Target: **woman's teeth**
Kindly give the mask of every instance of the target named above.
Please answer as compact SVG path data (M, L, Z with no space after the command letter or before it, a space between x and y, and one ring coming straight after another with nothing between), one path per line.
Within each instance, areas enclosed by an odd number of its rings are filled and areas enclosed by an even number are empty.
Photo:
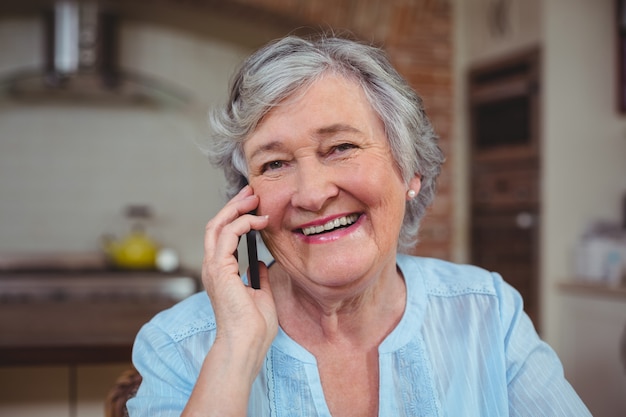
M358 214L352 214L347 216L341 217L330 221L323 225L307 227L302 229L303 235L308 236L314 234L318 234L327 231L333 230L333 229L349 225L354 223L359 218Z

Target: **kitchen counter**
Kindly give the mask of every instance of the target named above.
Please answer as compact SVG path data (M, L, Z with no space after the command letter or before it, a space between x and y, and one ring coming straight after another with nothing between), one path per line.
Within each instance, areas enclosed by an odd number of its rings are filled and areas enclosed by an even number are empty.
M158 313L198 290L198 279L191 274L165 274L157 272L75 273L0 274L0 366L31 365L68 365L130 362L134 339L141 326Z

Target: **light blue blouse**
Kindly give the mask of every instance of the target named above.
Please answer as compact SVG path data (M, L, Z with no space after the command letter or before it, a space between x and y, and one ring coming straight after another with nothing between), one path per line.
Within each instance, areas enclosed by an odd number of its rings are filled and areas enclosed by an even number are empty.
M533 416L590 416L589 412L565 378L561 364L554 351L539 338L531 322L522 309L522 300L518 293L499 276L476 267L437 260L398 255L397 263L406 281L407 301L405 312L399 324L379 346L380 387L379 392L379 416ZM179 416L189 397L204 359L215 338L215 320L207 294L202 292L157 315L140 330L132 353L134 364L144 378L136 397L127 402L131 417ZM330 416L321 385L315 357L280 330L267 354L264 365L253 385L247 415L257 417Z

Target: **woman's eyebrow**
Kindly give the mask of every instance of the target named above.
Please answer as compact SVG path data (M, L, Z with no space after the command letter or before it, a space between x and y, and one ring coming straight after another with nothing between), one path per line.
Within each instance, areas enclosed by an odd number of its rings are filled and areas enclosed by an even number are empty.
M358 134L362 133L360 130L350 125L342 123L337 123L331 125L319 128L314 132L313 136L321 138L328 137L341 132L357 133ZM276 140L264 144L255 149L251 154L249 158L252 161L261 154L268 152L280 152L286 150L285 144L282 141Z
M285 149L285 148L284 144L280 141L271 141L273 142L266 143L259 147L254 150L250 156L250 160L252 160L260 154L267 152L272 152L281 151Z
M341 132L361 133L361 131L353 126L341 123L337 123L329 126L323 127L317 130L316 133L317 136L329 136Z

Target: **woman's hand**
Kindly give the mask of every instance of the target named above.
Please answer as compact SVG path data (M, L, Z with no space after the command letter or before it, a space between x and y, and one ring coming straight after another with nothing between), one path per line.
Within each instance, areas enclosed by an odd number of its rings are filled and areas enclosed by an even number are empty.
M232 342L246 342L246 339L251 339L256 343L263 341L264 354L277 333L277 318L268 278L268 271L264 265L260 265L261 290L255 290L244 285L239 275L239 265L235 255L239 243L240 237L252 229L259 230L267 226L268 220L265 216L257 216L249 213L258 206L258 197L254 195L250 186L246 186L207 224L205 238L205 251L202 274L203 283L211 300L216 317L218 328L217 332L218 338L224 338Z
M205 238L205 251L202 272L202 281L209 296L215 313L217 328L216 339L205 360L195 387L183 415L193 415L197 412L211 411L208 415L245 415L251 386L263 363L266 354L278 330L277 314L269 283L267 266L259 264L261 290L256 290L245 285L240 278L238 261L235 255L241 236L252 229L259 230L267 226L267 217L248 214L258 206L258 198L247 185L222 208L214 218L207 223Z

